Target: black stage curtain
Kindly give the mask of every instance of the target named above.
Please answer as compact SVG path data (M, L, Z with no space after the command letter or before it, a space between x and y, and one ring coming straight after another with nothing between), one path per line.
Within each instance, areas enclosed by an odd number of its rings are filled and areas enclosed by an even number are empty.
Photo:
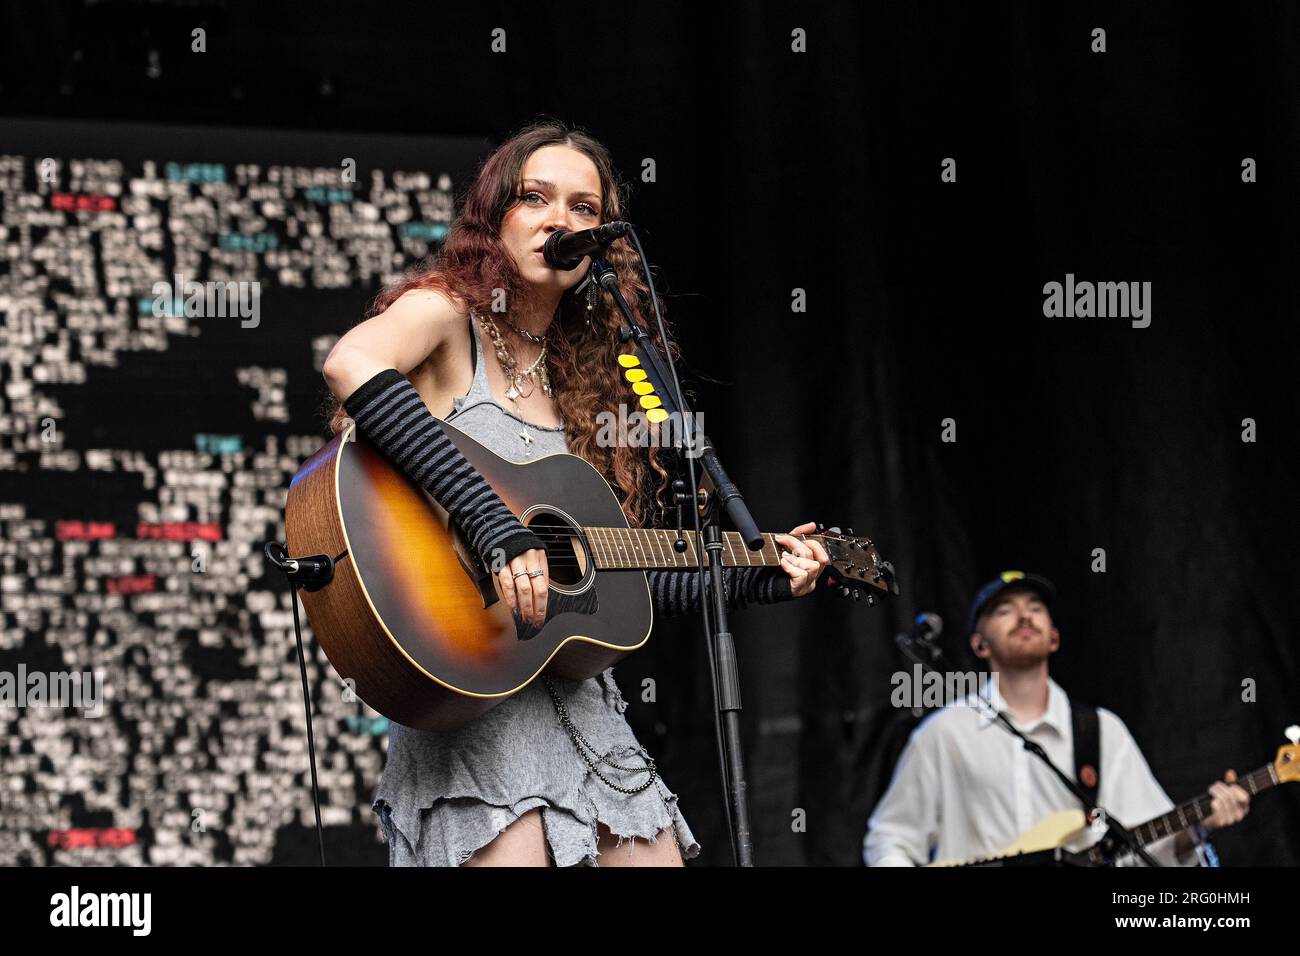
M1034 569L1057 581L1063 645L1051 672L1070 693L1120 714L1175 802L1200 792L1229 766L1244 772L1273 758L1283 727L1300 719L1295 598L1297 391L1297 9L1286 3L1211 9L1177 4L712 6L679 3L574 10L488 5L313 11L310 32L288 8L260 3L257 21L223 13L209 66L164 89L141 76L83 85L74 106L59 96L58 70L30 51L72 48L87 26L72 4L3 15L32 44L4 62L3 107L11 113L483 134L495 142L536 113L582 124L609 144L633 186L631 214L657 267L707 427L765 531L813 519L869 533L898 568L903 594L872 610L824 595L733 616L742 661L749 785L759 863L860 865L864 825L915 719L889 706L890 675L903 665L891 638L920 609L942 613L950 652L965 652L961 623L974 588L1004 568ZM677 793L710 863L728 862L702 645L692 625L662 626L653 645L619 667L632 721ZM1248 820L1216 840L1224 864L1300 864L1300 797L1289 789L1260 796ZM1045 318L1043 285L1076 280L1151 283L1151 325L1136 329L1124 318ZM83 58L78 78L115 65L111 48ZM493 27L507 29L508 54L488 52ZM644 158L655 159L655 183L640 181ZM792 52L793 30L806 30L806 53ZM1258 182L1242 182L1244 159L1255 160ZM956 182L940 180L945 158L956 160ZM807 311L791 311L793 289L805 290ZM655 679L656 702L643 701L642 679ZM1106 52L1092 52L1094 29L1105 29ZM956 442L942 441L943 420L955 422ZM1243 419L1254 420L1257 440L1243 441ZM1105 573L1094 571L1094 549L1105 549Z
M728 383L706 389L701 404L765 527L816 519L868 531L899 568L904 594L885 608L848 607L826 596L739 617L759 860L771 863L858 864L864 823L915 720L889 706L889 674L904 665L890 638L916 610L938 610L948 622L947 650L962 661L965 613L976 586L1004 568L1036 569L1057 581L1062 648L1051 671L1066 690L1122 716L1174 802L1196 795L1229 766L1243 771L1271 760L1296 712L1296 619L1289 568L1296 534L1296 198L1296 11L1264 7L1228 17L1122 7L894 9L845 10L806 25L820 50L806 59L785 55L787 15L723 21L696 32L721 107L695 127L697 154L717 158L697 204L737 238L712 252L721 268L713 307L692 309L688 351ZM1215 840L1225 865L1300 863L1300 803L1290 793L1262 795L1248 820ZM1044 318L1043 284L1074 277L1152 282L1150 327L1115 318ZM697 787L709 763L702 728L695 767L681 787ZM807 289L808 313L789 312L793 287ZM1272 173L1243 184L1244 157ZM1106 28L1108 52L1090 52L1091 30ZM707 705L706 685L695 680L691 717ZM957 182L940 182L941 161L957 160ZM955 420L956 442L941 441L942 420ZM1257 441L1242 441L1245 418L1255 420ZM806 833L791 828L795 809L806 811ZM685 257L682 222L667 226ZM1105 573L1094 572L1095 548L1105 549ZM714 839L709 859L728 858ZM704 47L728 37L710 60ZM705 788L689 804L708 807Z

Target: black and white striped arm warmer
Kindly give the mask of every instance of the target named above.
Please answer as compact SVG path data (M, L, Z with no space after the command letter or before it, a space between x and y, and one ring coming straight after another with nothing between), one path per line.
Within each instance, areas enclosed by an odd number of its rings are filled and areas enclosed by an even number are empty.
M731 567L723 569L725 602L728 609L742 609L751 604L769 604L793 599L791 580L783 569L765 567L743 568ZM698 572L683 570L654 570L647 573L654 609L668 617L698 612L701 606L701 591Z
M465 534L470 546L489 569L494 566L493 557L503 557L505 563L529 549L544 549L544 543L521 523L446 435L410 381L393 367L379 372L353 392L343 403L357 430L445 508Z

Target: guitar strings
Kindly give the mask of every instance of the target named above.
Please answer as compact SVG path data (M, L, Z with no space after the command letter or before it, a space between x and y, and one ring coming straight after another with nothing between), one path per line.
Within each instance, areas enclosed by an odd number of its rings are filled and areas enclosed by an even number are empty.
M550 533L562 537L583 537L582 533L566 524L550 524L543 522L537 522L526 526L535 533ZM657 528L643 529L624 528L611 526L599 528L618 535L628 532L635 534L643 532L673 533L673 529L661 529ZM682 536L689 542L696 533L692 531L683 531ZM772 544L766 540L761 551L767 550ZM739 532L723 532L728 536L737 536Z
M583 534L566 525L551 525L535 523L527 526L529 530L541 537L548 537L558 541L574 537L591 541L591 536ZM765 542L763 548L756 552L745 549L748 554L761 554L769 550L772 546L769 542ZM645 544L637 545L637 538L625 538L626 543L630 546L637 547L644 550ZM608 528L610 532L615 534L633 529ZM609 547L608 543L597 540L594 543L602 547ZM615 538L613 544L617 546L624 543ZM689 543L692 538L685 538Z
M673 533L675 529L667 528L643 528L639 529L610 526L606 528L602 526L591 526L615 532L626 532L641 533L645 532L668 533ZM526 526L533 530L540 528L555 531L567 531L572 534L579 533L572 526L565 524L550 524L543 522L537 522ZM684 531L682 535L695 535L694 531ZM724 532L728 535L734 535L738 532Z
M662 534L675 533L675 528L637 528L613 526L588 526L616 532L629 532L638 534L650 532ZM541 528L558 531L568 531L575 534L579 532L571 525L559 523L536 522L527 526L531 529ZM696 531L683 529L683 536L695 535ZM731 531L726 531L722 533L727 536L738 536L739 532ZM805 540L811 536L801 534L800 539ZM770 533L763 533L763 537L767 538Z
M533 524L527 527L542 539L544 544L552 545L569 544L572 538L585 538L568 525L559 525ZM569 569L579 567L580 563L575 550L566 552L553 553L547 552L547 567ZM684 565L656 563L648 566L635 563L627 568L605 567L599 570L625 570L680 569ZM673 552L680 555L686 562L686 569L692 569L696 566L690 553ZM588 541L588 548L593 551L598 547L608 551L611 546L600 542ZM661 561L652 552L648 557L656 561ZM766 547L756 554L766 557ZM627 556L635 559L639 555L629 552ZM613 530L631 530L629 529L609 529Z
M567 524L539 521L526 526L548 545L569 545L574 537L586 542L589 551L618 549L622 552L622 542L616 538L613 542L604 542L587 535ZM643 543L638 547L635 538L625 539L630 550L625 555L630 558L647 557L655 563L647 565L635 562L627 568L605 567L600 570L617 570L694 568L693 551L672 553L682 557L686 565L658 563L664 559L655 556L652 546ZM581 566L575 550L553 554L548 551L547 566L559 569L573 569ZM647 532L672 533L674 529L645 528L637 529L611 526L603 529L617 536L627 532ZM771 541L765 541L763 549L755 553L746 549L746 553L760 555L763 560L752 565L766 564L769 547L773 546ZM689 542L693 541L694 531L682 530L681 535ZM723 532L728 536L735 536L738 532ZM651 547L649 555L645 555L646 547Z

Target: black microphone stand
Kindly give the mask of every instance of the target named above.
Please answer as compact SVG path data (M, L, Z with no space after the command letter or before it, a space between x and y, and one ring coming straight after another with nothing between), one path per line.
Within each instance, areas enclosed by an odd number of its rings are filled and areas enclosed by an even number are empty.
M709 556L708 588L703 587L705 581L704 556L697 546L697 568L706 601L702 601L701 612L705 630L716 710L715 720L722 777L726 792L724 802L736 866L754 866L739 718L741 704L738 665L733 637L729 629L723 587L719 509L724 509L750 550L761 550L764 541L736 485L729 479L714 450L682 396L676 370L668 355L666 375L663 356L646 330L636 320L619 289L616 272L601 258L592 256L592 268L599 284L610 293L625 319L619 330L621 343L634 339L639 361L670 419L675 414L683 424L683 449L691 492L674 491L677 507L688 501L692 504L697 542ZM698 456L713 487L700 492L694 463ZM648 266L645 272L661 335L667 341ZM688 550L679 519L675 549L679 554ZM647 262L635 230L629 230L643 264Z
M304 702L312 792L321 868L326 866L318 786L310 696L298 608L297 590L301 588L313 592L321 589L333 579L335 559L323 554L291 559L282 543L272 541L264 544L264 555L269 562L284 573L289 585Z
M1092 822L1100 811L1109 831L1103 842L1103 857L1110 858L1118 846L1124 846L1140 858L1149 868L1159 866L1130 831L1119 823L1110 813L1093 802L1086 792L1051 760L1039 744L1031 740L1012 724L1005 714L997 709L977 691L974 695L989 710L1004 729L1020 740L1024 748L1040 760L1083 805L1088 822ZM906 656L926 670L942 674L956 670L941 649L930 640L923 639L916 635L904 632L896 635L895 641Z

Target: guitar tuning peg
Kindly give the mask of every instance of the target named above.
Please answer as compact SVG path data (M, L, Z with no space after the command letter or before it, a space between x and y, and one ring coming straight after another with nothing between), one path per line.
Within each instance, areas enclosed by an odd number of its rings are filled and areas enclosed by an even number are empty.
M824 524L817 522L816 525L816 531L819 533L826 531Z
M830 533L835 534L840 534L842 530L838 527L831 527L829 530Z
M1300 744L1300 725L1289 725L1284 732L1285 736L1290 740L1293 745Z
M873 607L876 603L876 599L874 594L867 594L867 602L869 607Z
M847 599L852 592L850 588L843 585L839 587L838 594L841 598L845 598Z
M849 535L853 535L854 533L853 529L850 526L845 532Z
M861 591L855 588L852 592L853 599L856 603L860 601L861 597Z

